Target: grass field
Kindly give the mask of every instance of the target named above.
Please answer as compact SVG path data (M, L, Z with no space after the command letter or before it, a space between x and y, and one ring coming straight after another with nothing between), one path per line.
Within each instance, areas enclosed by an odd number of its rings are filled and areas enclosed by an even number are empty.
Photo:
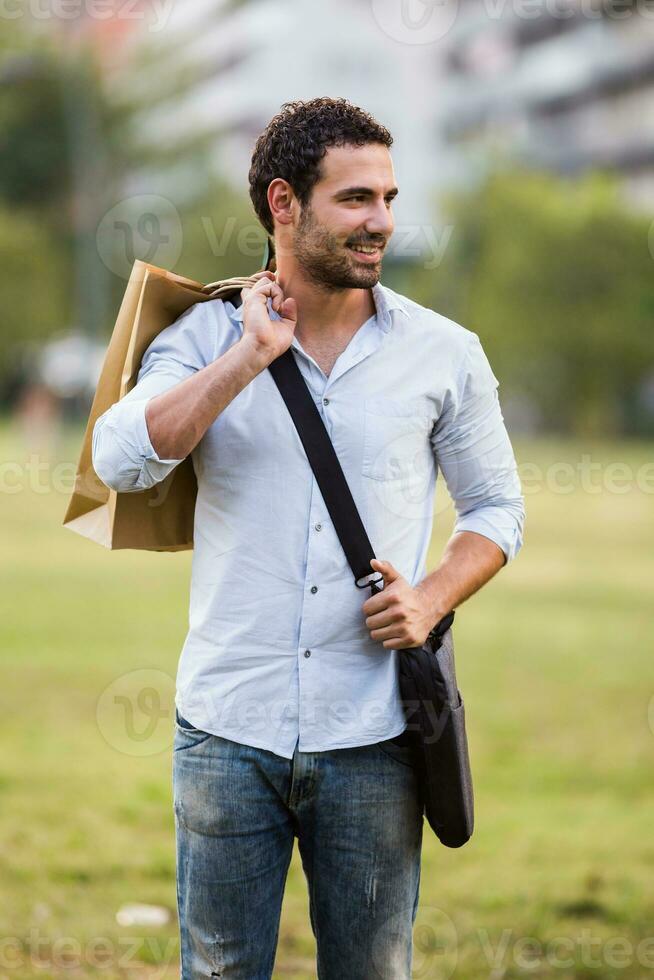
M515 444L528 500L524 551L484 589L460 608L455 629L460 687L464 691L476 793L476 829L472 841L460 851L448 851L425 828L420 905L414 935L414 978L484 980L654 977L654 651L652 613L654 606L654 485L651 443L579 444L544 440ZM5 423L0 429L3 468L1 541L2 645L0 811L0 980L33 977L172 978L178 975L173 819L170 781L173 678L186 629L190 554L110 553L61 527L71 473L57 461L76 461L81 433L68 431L48 465L26 447L16 427ZM275 977L303 980L316 976L305 883L296 847L287 883ZM160 723L151 739L121 742L105 710L108 693L143 688L143 678L161 700ZM129 901L163 905L174 911L169 925L145 928L117 924L116 911ZM451 512L439 510L429 566L433 568L451 526Z

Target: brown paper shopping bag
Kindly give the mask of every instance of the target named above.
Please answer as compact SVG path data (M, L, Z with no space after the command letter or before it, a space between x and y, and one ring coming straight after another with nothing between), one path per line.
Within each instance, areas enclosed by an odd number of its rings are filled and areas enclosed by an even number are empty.
M192 305L217 297L226 299L237 294L244 285L252 285L250 276L224 280L207 287L141 261L135 261L102 368L85 433L72 496L63 521L63 526L110 549L137 549L159 551L187 550L193 548L193 526L197 484L190 455L161 482L148 490L118 494L101 482L92 467L92 436L96 419L134 387L144 352L158 333L174 322Z

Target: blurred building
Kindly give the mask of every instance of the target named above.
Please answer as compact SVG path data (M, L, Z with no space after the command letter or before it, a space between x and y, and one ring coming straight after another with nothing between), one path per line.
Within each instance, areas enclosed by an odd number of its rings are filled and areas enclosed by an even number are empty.
M135 123L141 139L158 154L156 171L149 175L163 194L170 181L193 196L207 177L205 158L195 151L209 144L211 165L244 191L253 141L284 100L341 94L365 107L391 128L395 138L394 159L401 190L395 212L400 225L424 222L437 193L455 183L472 181L500 159L512 158L567 174L598 167L619 171L633 200L650 210L654 205L654 16L638 2L575 0L446 0L441 30L408 38L387 23L384 12L395 0L332 0L328 7L316 0L194 0L193 4L172 3L165 21L137 33L132 70L114 73L110 89L120 98L138 97L143 103ZM430 6L421 2L424 24ZM420 0L400 0L403 6Z
M455 24L442 43L448 88L439 113L439 128L447 152L451 178L465 179L497 158L516 157L528 164L568 174L599 168L618 172L631 199L647 210L654 210L654 11L639 3L602 4L570 0L537 4L521 2L492 5L486 0L462 0Z
M247 192L247 177L254 141L284 101L327 95L345 97L368 110L392 130L395 141L393 158L401 193L395 211L399 222L424 223L426 202L438 173L438 159L434 156L433 106L426 96L434 91L437 74L432 50L428 46L411 47L399 44L378 27L369 0L332 0L328 6L318 0L248 0L194 0L194 4L173 4L164 30L141 33L133 70L111 77L111 90L118 99L130 99L136 92L144 105L133 121L141 139L158 155L151 188L165 195L168 180L190 195L200 192L207 175L199 148L210 144L212 165L241 191ZM429 124L421 125L425 113ZM165 159L171 162L166 174Z

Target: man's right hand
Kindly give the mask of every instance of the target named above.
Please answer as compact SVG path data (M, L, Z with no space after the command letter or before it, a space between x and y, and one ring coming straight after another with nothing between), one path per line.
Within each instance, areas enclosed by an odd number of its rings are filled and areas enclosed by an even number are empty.
M297 323L297 307L294 299L284 297L282 289L274 278L274 274L266 270L256 284L251 288L242 291L243 298L243 333L240 343L250 347L255 354L270 363L286 351L291 345ZM282 319L271 320L267 306L268 298L272 301L272 308Z

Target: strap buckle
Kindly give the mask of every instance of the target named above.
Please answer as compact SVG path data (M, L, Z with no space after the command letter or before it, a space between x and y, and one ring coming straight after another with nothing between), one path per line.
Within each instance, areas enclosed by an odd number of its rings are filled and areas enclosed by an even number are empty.
M364 576L360 576L359 578L355 579L355 583L356 587L361 588L366 588L379 585L377 584L383 581L383 575L378 572L371 572ZM369 575L378 575L379 577L375 579L371 579L367 581L360 584L360 580L363 578L369 579ZM378 588L377 591L381 591Z

